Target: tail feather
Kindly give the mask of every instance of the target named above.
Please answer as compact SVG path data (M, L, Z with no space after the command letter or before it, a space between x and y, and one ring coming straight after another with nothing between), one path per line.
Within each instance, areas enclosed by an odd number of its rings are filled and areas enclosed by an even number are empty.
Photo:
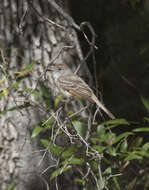
M97 105L108 115L111 119L115 119L115 116L102 104L94 94L93 93L92 98Z

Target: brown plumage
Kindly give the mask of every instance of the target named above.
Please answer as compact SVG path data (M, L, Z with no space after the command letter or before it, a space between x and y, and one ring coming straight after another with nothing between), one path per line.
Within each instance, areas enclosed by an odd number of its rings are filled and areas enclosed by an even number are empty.
M62 94L67 97L75 96L80 97L87 100L91 102L95 102L111 119L115 119L115 116L101 103L90 88L84 81L83 79L82 79L77 75L73 73L67 65L63 64L58 64L50 66L50 70L53 71L53 77L55 81L55 83L57 87Z

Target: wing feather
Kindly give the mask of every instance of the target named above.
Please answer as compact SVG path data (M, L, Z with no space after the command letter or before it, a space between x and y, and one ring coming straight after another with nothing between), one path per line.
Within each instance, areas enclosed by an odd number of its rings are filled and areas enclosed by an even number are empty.
M91 101L92 91L86 83L78 76L73 74L74 75L70 75L64 76L59 77L58 81L60 88L62 88L67 91L73 95L80 96L78 97L83 97L88 100Z

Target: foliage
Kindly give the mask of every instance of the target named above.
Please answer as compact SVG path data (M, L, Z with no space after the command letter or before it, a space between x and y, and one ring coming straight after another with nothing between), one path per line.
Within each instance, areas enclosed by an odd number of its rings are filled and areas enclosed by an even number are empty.
M77 173L76 177L73 178L74 182L82 186L83 189L87 190L91 184L98 189L121 189L122 187L125 189L134 189L138 185L148 186L148 173L145 167L148 165L149 153L149 143L144 136L149 133L149 117L145 117L141 122L134 122L123 119L108 120L108 121L101 123L92 123L90 134L87 142L85 139L88 128L87 123L87 118L85 119L81 118L81 116L73 116L70 121L64 121L60 124L56 124L53 117L46 121L43 121L41 125L37 125L33 131L32 137L39 135L39 133L48 131L48 137L41 140L42 145L49 150L56 162L57 167L53 167L50 178L50 180L54 180L55 178L73 173ZM70 139L70 143L64 146L56 144L56 139L65 134ZM141 100L148 112L148 101L142 95ZM131 174L129 183L126 179L126 176L129 171ZM137 170L138 175L130 172L132 167ZM119 129L121 132L117 132Z
M16 184L13 183L9 185L8 186L5 190L14 190L14 189L16 185Z
M67 117L62 119L60 116L59 112L64 110L60 103L63 96L59 95L55 98L54 107L56 111L54 113L50 112L50 117L35 126L32 132L31 138L35 138L41 134L49 134L44 138L40 139L42 145L50 152L51 156L56 164L52 167L50 179L51 181L62 176L72 174L74 183L81 185L84 190L90 189L89 186L100 189L121 189L121 187L134 190L137 185L144 185L144 187L148 187L148 182L149 176L146 168L148 168L149 150L149 143L145 136L145 135L149 133L149 117L144 117L142 121L138 122L127 121L126 119L120 118L113 120L109 120L101 123L98 121L91 123L89 135L88 134L89 127L88 124L88 118L83 118L77 115L71 110L69 110ZM11 91L27 95L25 96L31 95L34 97L34 101L37 102L41 99L43 100L44 111L49 113L52 102L51 94L44 84L40 81L35 89L29 88L19 89L20 84L27 75L29 75L35 65L35 61L21 71L15 73L16 77L9 76L13 81L7 89L4 84L6 78L5 73L1 78L0 82L3 87L0 93L0 99L3 98L7 99ZM21 105L17 105L0 111L0 114L5 114L8 112L16 110L21 110L33 104L29 101ZM69 143L63 146L57 143L57 138L64 136L69 139ZM147 112L149 112L149 100L141 95L141 100ZM128 184L128 180L125 176L132 168L137 171L138 175L131 173L131 179ZM13 189L12 184L6 189Z
M148 187L148 179L149 177L146 168L148 166L149 150L149 142L144 136L149 133L149 117L144 117L142 121L138 122L127 121L126 119L120 118L103 122L97 122L91 123L89 135L88 135L88 118L83 118L79 115L77 115L71 110L68 111L68 116L62 119L59 114L63 109L65 107L60 104L62 97L60 93L55 99L53 106L56 110L54 113L50 113L50 117L35 126L32 132L31 138L36 138L38 135L43 134L40 140L42 145L50 152L51 156L55 162L55 164L52 168L51 172L50 181L57 179L55 178L66 176L72 174L74 183L81 185L84 190L90 189L90 186L95 187L92 189L121 189L121 187L130 189L134 189L138 185L144 184L144 186ZM19 85L23 80L25 76L29 74L35 63L30 66L28 66L19 73L9 88L3 87L3 89L0 93L0 98L7 98L12 90L27 95L33 95L35 101L43 100L44 108L47 113L49 112L52 104L52 100L51 95L46 87L42 82L38 82L38 87L35 89L29 88L19 89ZM5 114L10 111L19 110L23 109L29 106L32 106L29 101L22 105L14 106L0 111L0 114ZM125 176L132 167L137 170L138 176L132 173L131 180L127 185L124 179ZM57 139L63 136L69 139L69 143L63 146L57 143ZM149 112L149 100L141 95L141 100L147 112ZM0 82L3 84L5 80L5 76L4 75ZM14 188L11 185L8 189ZM40 93L39 94L38 88L40 89ZM45 138L42 137L46 134Z

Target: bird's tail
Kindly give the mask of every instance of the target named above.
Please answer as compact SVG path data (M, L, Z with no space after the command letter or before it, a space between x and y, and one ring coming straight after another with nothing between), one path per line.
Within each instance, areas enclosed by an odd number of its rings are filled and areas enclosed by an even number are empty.
M92 98L97 105L108 115L111 119L115 119L115 116L102 104L94 94L93 93Z

